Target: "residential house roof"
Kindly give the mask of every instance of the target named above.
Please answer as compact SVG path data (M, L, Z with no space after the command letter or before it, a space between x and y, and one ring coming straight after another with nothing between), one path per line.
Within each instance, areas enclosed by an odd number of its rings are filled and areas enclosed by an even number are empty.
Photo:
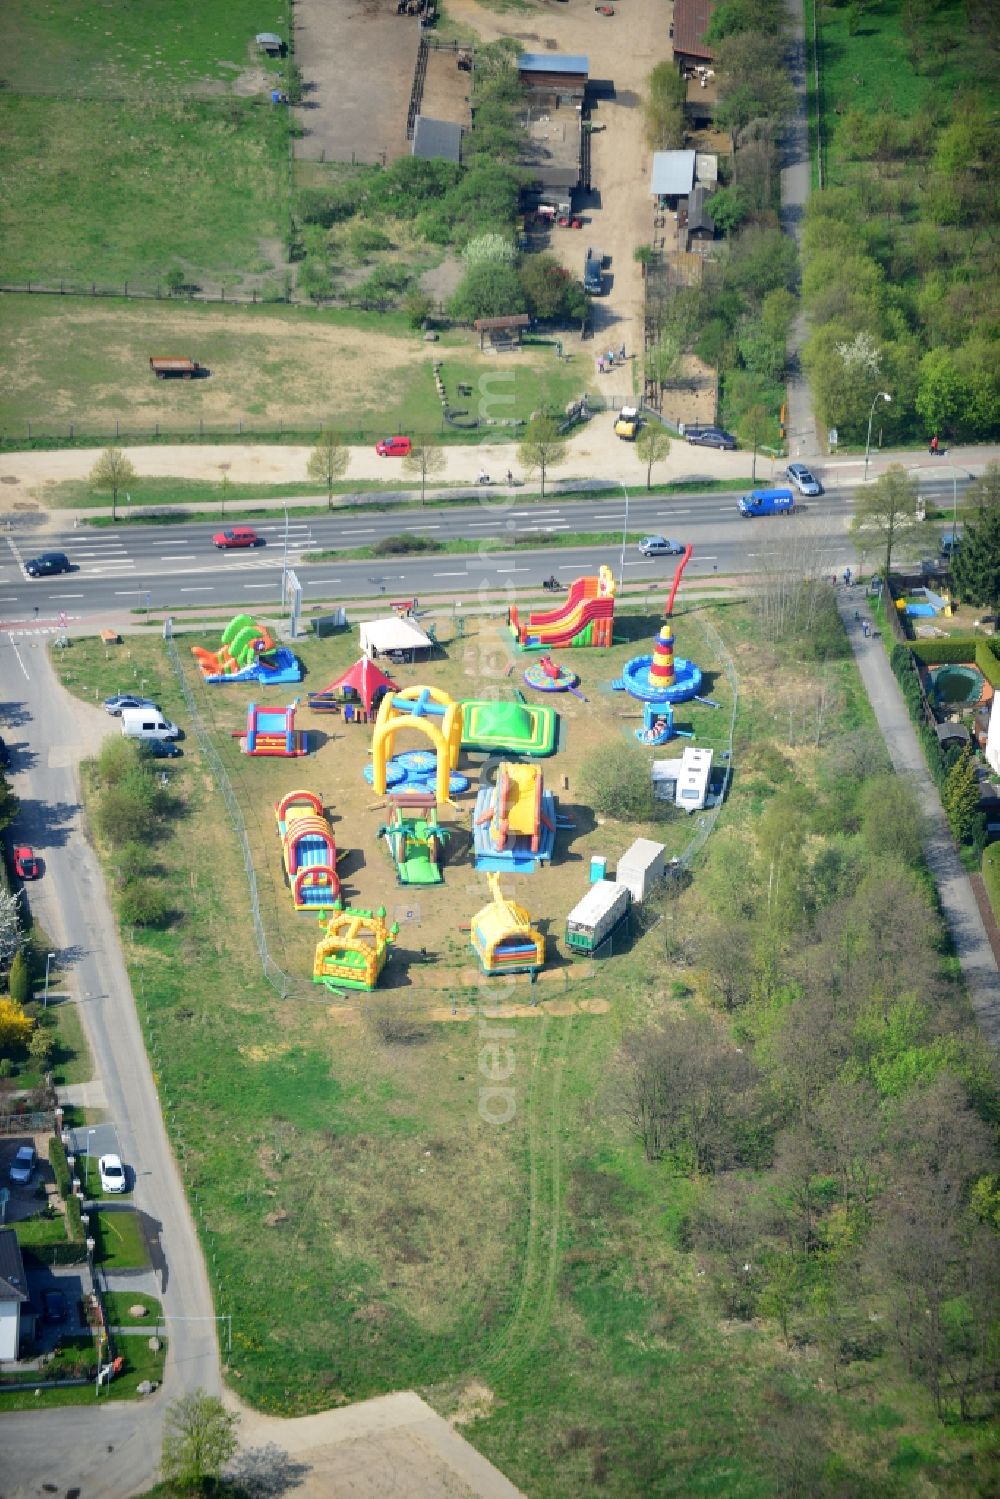
M654 152L653 159L650 191L656 197L677 197L690 195L694 182L695 166L695 152L690 150Z
M5 1228L0 1231L0 1301L15 1302L29 1302L28 1286L20 1248L14 1228Z

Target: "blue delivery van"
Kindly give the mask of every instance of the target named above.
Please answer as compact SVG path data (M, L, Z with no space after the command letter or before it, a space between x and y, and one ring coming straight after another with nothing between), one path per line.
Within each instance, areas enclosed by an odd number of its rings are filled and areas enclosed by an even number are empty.
M739 513L746 518L778 514L787 515L792 514L796 508L794 496L791 490L787 488L755 489L738 501Z

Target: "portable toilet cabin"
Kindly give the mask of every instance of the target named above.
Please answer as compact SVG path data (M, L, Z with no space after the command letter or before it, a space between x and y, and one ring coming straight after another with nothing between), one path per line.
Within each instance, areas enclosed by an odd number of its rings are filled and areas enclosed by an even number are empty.
M585 955L594 956L610 942L612 953L615 937L628 931L628 919L631 897L627 887L617 882L602 880L593 884L567 917L566 942L571 951Z
M645 838L638 838L619 859L615 881L629 889L633 903L641 904L655 885L664 878L666 859L665 846Z

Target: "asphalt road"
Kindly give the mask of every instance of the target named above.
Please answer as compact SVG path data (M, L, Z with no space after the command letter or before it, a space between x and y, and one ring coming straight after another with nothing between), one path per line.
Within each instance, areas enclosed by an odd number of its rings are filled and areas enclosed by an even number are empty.
M33 914L49 937L58 956L56 972L76 998L126 1166L134 1172L133 1206L145 1215L168 1333L167 1389L139 1406L109 1399L97 1409L76 1407L5 1414L0 1432L0 1491L4 1499L77 1489L80 1499L118 1499L144 1490L156 1480L165 1405L179 1394L200 1387L219 1393L221 1385L212 1298L191 1216L169 1145L101 873L81 824L77 759L116 727L113 719L68 697L57 683L45 645L20 644L0 635L0 674L6 703L4 733L15 752L10 777L22 804L17 833L46 852L43 877L31 890Z
M41 547L32 532L12 530L0 545L0 625L43 619L48 620L148 607L155 609L226 605L251 609L278 599L284 558L300 578L305 602L387 596L448 594L468 602L482 589L537 587L552 571L565 582L605 561L621 567L621 543L569 548L564 540L573 534L620 533L625 523L625 498L612 491L584 499L527 502L506 489L489 489L474 504L302 516L292 509L252 523L263 544L249 551L218 551L210 540L223 522L49 530ZM736 513L736 494L630 495L624 573L626 582L669 582L674 565L669 557L645 559L635 545L643 534L661 534L696 546L686 577L755 572L797 544L832 572L858 560L847 534L854 491L845 487L802 502L796 516L745 521ZM442 542L457 538L480 542L477 552L366 560L303 561L308 553L363 548L404 530ZM22 563L39 550L65 550L74 567L71 573L33 580L25 576ZM950 481L923 484L925 498L945 504L954 497ZM561 538L558 550L545 546L550 537ZM237 524L239 515L226 516L225 525Z

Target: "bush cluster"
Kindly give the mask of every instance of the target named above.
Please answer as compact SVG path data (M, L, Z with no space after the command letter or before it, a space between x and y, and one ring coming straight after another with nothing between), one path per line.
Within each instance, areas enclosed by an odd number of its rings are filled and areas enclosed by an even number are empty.
M443 549L443 544L434 538L422 536L415 533L406 532L382 538L372 545L373 556L386 556L436 552Z

